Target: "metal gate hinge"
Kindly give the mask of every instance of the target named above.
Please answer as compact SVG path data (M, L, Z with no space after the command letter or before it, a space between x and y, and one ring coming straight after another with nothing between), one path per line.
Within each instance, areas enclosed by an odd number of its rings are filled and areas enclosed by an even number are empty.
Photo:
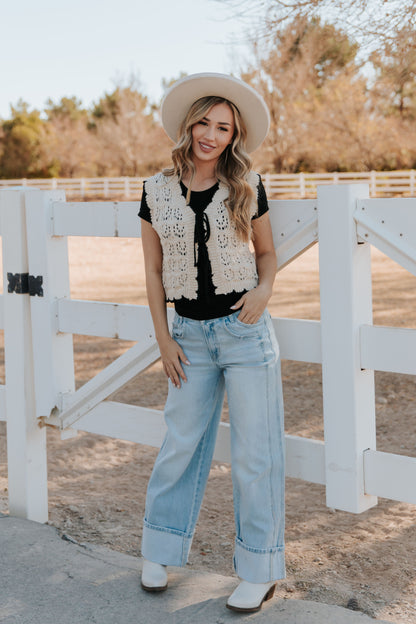
M26 273L17 273L15 274L7 272L8 286L8 293L27 294L30 296L37 296L42 297L44 296L43 289L43 276L33 276Z

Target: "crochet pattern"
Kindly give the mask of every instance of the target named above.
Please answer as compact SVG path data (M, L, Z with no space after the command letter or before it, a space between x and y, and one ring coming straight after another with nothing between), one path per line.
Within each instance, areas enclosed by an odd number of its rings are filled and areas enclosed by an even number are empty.
M159 236L163 252L162 280L167 299L173 300L182 298L196 299L198 286L197 279L197 268L194 264L194 237L195 215L183 196L178 178L174 176L168 177L159 173L146 181L147 199L151 214L152 224ZM238 238L235 225L230 219L227 208L224 202L228 196L228 188L221 182L205 212L208 216L211 232L207 245L212 271L212 278L217 294L226 294L234 291L238 292L251 289L257 285L258 280L255 261L247 243ZM248 180L257 195L258 175L251 171ZM257 201L254 200L251 217L257 212Z

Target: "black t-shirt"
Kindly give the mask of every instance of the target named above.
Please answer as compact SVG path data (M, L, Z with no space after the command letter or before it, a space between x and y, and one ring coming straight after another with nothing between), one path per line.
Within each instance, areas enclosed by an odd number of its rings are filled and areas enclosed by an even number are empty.
M192 191L189 206L195 214L196 223L195 232L195 261L197 268L197 279L198 285L197 298L192 300L183 297L174 301L175 309L179 315L197 320L206 320L226 316L234 312L231 308L246 291L215 295L215 287L212 281L212 272L206 243L210 236L208 219L204 211L211 202L218 187L217 183L205 191ZM260 217L268 211L267 197L261 179L259 179L258 192L258 210L253 219ZM144 185L139 215L143 219L151 223L151 216L150 209L147 203L145 185ZM186 197L187 188L181 181L182 196Z

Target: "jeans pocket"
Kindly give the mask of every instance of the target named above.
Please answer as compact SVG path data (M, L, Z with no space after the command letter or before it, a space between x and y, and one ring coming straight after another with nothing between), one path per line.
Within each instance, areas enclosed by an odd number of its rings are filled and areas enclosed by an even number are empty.
M258 327L263 325L265 320L265 312L264 312L256 323L251 324L245 323L242 321L240 321L238 316L235 317L235 323L239 325L245 327Z
M225 328L232 336L240 338L259 337L261 336L265 323L265 313L263 313L259 320L256 323L252 324L245 323L239 320L237 315L233 315L226 317L225 322Z

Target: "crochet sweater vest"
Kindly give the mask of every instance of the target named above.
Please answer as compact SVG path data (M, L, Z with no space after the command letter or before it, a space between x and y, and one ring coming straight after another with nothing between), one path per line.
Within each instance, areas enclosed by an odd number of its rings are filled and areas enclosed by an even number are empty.
M166 176L160 173L146 180L146 196L151 215L152 225L160 239L163 254L162 279L167 300L173 301L182 297L189 299L196 299L198 286L197 279L197 268L194 262L194 242L195 213L186 203L177 176ZM212 269L212 280L217 294L226 294L234 291L239 292L252 289L258 284L258 278L254 256L250 251L249 244L238 237L234 223L230 219L227 207L224 202L228 196L228 187L221 182L211 202L205 210L210 226L210 236L207 242L207 247ZM258 175L251 171L248 180L254 191L254 198L251 208L251 218L257 213L257 197Z

